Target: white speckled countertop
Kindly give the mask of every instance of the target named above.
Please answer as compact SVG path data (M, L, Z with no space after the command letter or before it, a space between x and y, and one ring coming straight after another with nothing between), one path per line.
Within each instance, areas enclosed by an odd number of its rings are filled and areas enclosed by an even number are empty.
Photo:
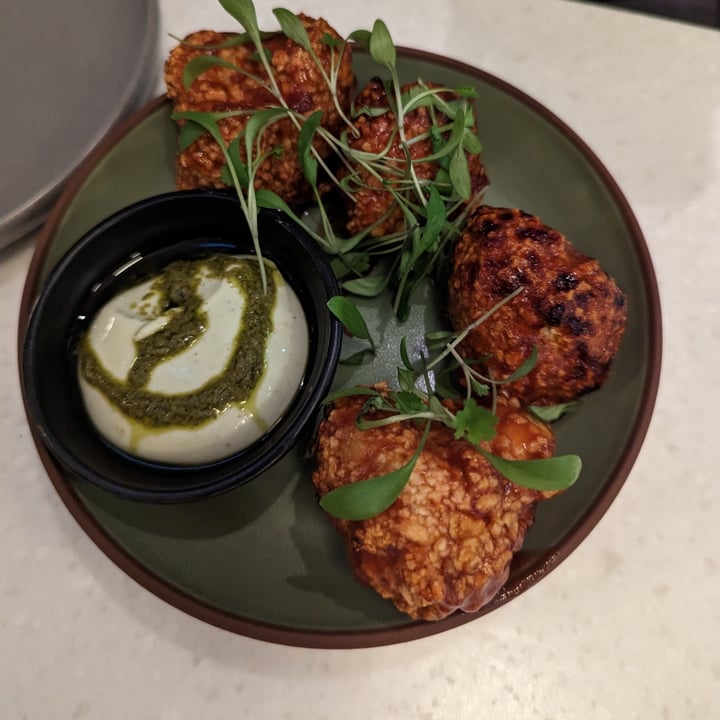
M720 349L720 32L563 0L398 0L340 4L329 0L291 0L290 8L327 17L343 34L383 16L398 43L449 55L488 70L533 95L573 127L594 149L621 185L644 231L655 264L664 311L663 375L654 418L638 461L616 501L586 541L562 565L531 590L488 616L446 633L402 645L363 650L323 651L273 645L237 636L184 615L130 580L95 547L57 498L31 443L18 388L15 347L19 298L32 249L31 238L0 252L0 715L3 720L102 719L182 720L238 718L430 718L707 720L720 716L720 491L716 475L720 452L714 422L720 397L714 377ZM162 30L180 35L200 27L233 27L214 0L162 0ZM261 25L271 22L270 2L260 10ZM173 43L164 37L163 52Z

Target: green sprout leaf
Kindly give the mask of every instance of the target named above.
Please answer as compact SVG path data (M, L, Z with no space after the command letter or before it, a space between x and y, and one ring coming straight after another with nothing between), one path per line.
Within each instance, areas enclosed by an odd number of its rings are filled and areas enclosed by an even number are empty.
M318 165L317 161L311 154L313 138L322 120L322 110L317 110L306 118L299 133L297 147L299 156L305 177L312 186L315 186L317 182L317 171Z
M490 391L490 387L487 383L482 383L472 376L470 379L471 387L474 393L479 397L484 397L488 395Z
M360 395L381 397L381 394L376 389L360 386L352 386L354 387L345 388L332 392L324 399L324 404L332 403L339 399L347 397L354 397Z
M342 287L349 292L356 295L366 297L376 297L384 291L390 279L390 275L373 275L354 279L343 282Z
M222 7L241 24L256 45L260 45L260 32L255 9L252 0L219 0Z
M452 185L459 197L465 200L469 200L471 193L471 180L466 156L464 151L462 145L458 145L451 157L449 168L449 174Z
M427 220L422 233L422 239L421 252L424 253L435 246L441 231L446 221L446 212L445 205L439 192L435 186L431 184L429 192L428 203L426 209Z
M184 111L172 114L173 119L180 120L187 120L197 124L210 133L210 134L222 150L226 150L226 144L215 119L208 114L198 111Z
M483 148L482 144L476 134L469 129L464 130L462 145L466 153L473 154L479 154Z
M178 139L178 152L181 153L189 147L201 136L206 132L203 126L195 122L187 121L182 127Z
M297 220L298 219L292 210L282 198L274 192L264 188L260 188L255 191L257 206L263 208L280 210Z
M403 336L400 343L400 356L402 361L405 368L412 371L414 368L410 360L407 350L407 337Z
M417 375L415 371L406 368L398 367L396 369L398 384L402 391L411 392L414 390L417 379Z
M464 85L462 86L456 86L453 91L460 97L470 99L477 99L478 95L477 89L473 86Z
M490 411L478 405L472 397L465 401L463 408L456 413L454 422L455 436L458 440L464 437L474 444L484 441L490 441L495 435L495 426L498 418Z
M428 349L432 350L436 350L444 348L456 339L457 335L458 334L445 331L436 331L425 334L425 339Z
M232 186L234 182L234 179L227 163L221 166L219 174L220 181L225 185Z
M276 107L256 111L251 115L246 126L244 136L247 156L251 157L253 153L253 144L257 136L269 125L281 118L287 116L287 112L284 108Z
M357 307L349 300L345 297L341 295L335 295L327 303L328 308L340 321L348 332L353 336L360 339L371 340L370 334L364 319Z
M328 47L335 49L341 45L342 41L326 32L321 36L321 42Z
M533 346L530 354L514 372L502 381L502 384L505 384L514 382L529 374L534 368L537 363L538 355L537 347Z
M341 278L350 273L361 275L368 271L370 267L370 258L367 252L347 252L334 258L331 262L332 267L336 277Z
M556 421L572 408L576 406L578 402L568 402L547 406L542 406L532 405L528 408L533 415L544 422L551 423Z
M235 171L241 187L246 190L249 186L250 180L247 166L243 161L240 155L240 145L241 135L237 135L229 144L227 149L227 153ZM231 185L232 181L226 184Z
M321 507L332 516L347 520L364 520L378 515L393 504L407 484L411 476L429 433L430 423L428 421L423 435L414 454L406 464L390 473L335 488L326 494L320 501Z
M380 117L388 112L388 108L382 107L373 108L366 105L364 105L359 108L356 108L353 113L353 117L357 118L362 115L365 115L372 118L376 117Z
M407 464L388 474L353 483L333 489L320 500L321 507L328 513L336 517L347 520L363 520L378 515L393 504L409 480L417 459L413 457Z
M377 19L374 24L373 28L369 41L369 48L371 56L375 62L390 69L394 68L396 61L396 51L389 31L385 23L381 20Z
M272 11L277 19L284 35L307 51L311 51L311 44L306 29L298 17L289 10L281 8L276 8Z
M413 392L403 390L394 394L393 398L398 411L402 414L407 415L426 412L428 407L422 398Z
M462 145L464 136L466 132L465 123L465 115L464 110L459 110L451 126L450 134L445 137L436 126L432 126L430 131L433 142L433 153L423 158L423 162L434 161L445 161L445 157L458 150Z
M581 459L576 455L566 455L543 459L523 461L507 460L482 449L478 448L481 453L499 473L512 482L523 487L540 491L564 490L574 484L580 474L582 466Z
M360 46L369 51L370 44L371 34L368 30L363 29L359 29L350 33L348 39L356 43Z

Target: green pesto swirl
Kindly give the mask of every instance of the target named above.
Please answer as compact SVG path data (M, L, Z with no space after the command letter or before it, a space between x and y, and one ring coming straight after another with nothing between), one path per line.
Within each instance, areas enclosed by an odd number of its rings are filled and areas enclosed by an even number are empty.
M263 291L259 262L216 253L208 258L176 261L165 267L153 282L150 292L159 295L160 313L167 313L169 320L163 328L135 343L136 356L125 381L118 380L105 369L93 349L87 332L79 346L79 370L87 382L99 390L109 402L128 417L148 427L159 428L173 426L194 427L216 417L230 404L246 402L250 398L264 371L267 345L272 329L272 315L276 300L276 289L272 272L267 274L267 292ZM199 290L201 277L230 281L244 297L245 305L239 329L232 341L232 350L223 369L199 388L182 394L166 394L147 390L153 371L160 363L188 349L201 338L208 325L208 319Z

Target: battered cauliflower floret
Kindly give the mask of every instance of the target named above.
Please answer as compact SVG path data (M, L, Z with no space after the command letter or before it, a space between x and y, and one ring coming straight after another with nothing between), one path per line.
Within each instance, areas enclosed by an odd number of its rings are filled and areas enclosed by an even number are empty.
M211 55L222 59L265 81L267 75L261 63L254 59L255 47L250 43L210 50L198 48L219 45L238 35L204 30L187 35L184 42L172 50L165 65L165 77L169 96L173 102L175 111L212 111L253 110L279 105L272 95L254 80L230 68L214 66L199 76L187 91L181 76L189 60L202 55ZM335 134L345 126L333 102L332 93L308 52L280 33L264 40L279 90L289 107L306 116L317 110L323 110L322 126ZM272 155L262 163L255 180L255 187L273 190L292 206L299 206L310 197L310 187L304 179L297 153L298 130L290 119L284 118L271 124L262 137L261 151L266 152L278 147L283 148L280 157ZM206 133L178 155L176 173L177 188L224 187L221 177L224 156L213 139ZM339 34L324 20L298 15L307 32L313 49L329 75L331 52L338 53L327 44L327 38L340 40ZM351 50L347 46L340 62L337 84L337 97L343 112L349 111L350 95L355 83L351 62ZM218 122L223 138L228 142L244 130L248 119L246 115L222 119ZM315 147L325 157L329 152L327 146L316 138ZM240 143L243 156L245 143Z
M599 263L576 250L561 233L546 226L536 217L518 210L482 206L472 214L455 249L453 268L449 284L448 312L455 330L464 329L521 285L525 290L471 332L458 349L465 358L489 358L487 368L495 379L505 379L522 364L536 346L538 353L537 365L529 375L505 386L504 391L517 397L524 404L547 405L570 401L598 387L605 381L625 328L627 313L624 294Z
M492 599L508 578L513 553L520 548L533 518L536 501L552 495L519 487L502 478L476 449L464 440L455 439L452 429L435 422L409 481L393 505L375 517L362 521L331 520L346 541L355 576L414 619L438 620L456 610L475 612ZM416 449L423 433L422 423L404 422L359 431L355 422L367 397L356 396L337 400L321 424L315 446L317 466L312 479L321 496L340 486L388 473L407 463ZM513 406L502 404L498 409L497 436L484 448L508 459L525 460L551 457L556 443L550 428Z
M400 231L404 228L405 219L391 192L384 187L381 180L365 170L356 169L362 186L354 190L353 202L348 204L348 214L347 229L353 236L378 222L371 232L371 236L378 237ZM386 148L397 128L396 116L388 109L388 101L382 80L373 78L354 101L355 108L359 110L365 107L374 110L386 108L386 112L376 116L361 115L354 121L359 136L348 135L348 144L354 150L377 154ZM405 115L404 131L408 142L428 132L433 124L427 108L419 107ZM481 191L488 183L484 168L478 155L467 155L473 196ZM409 143L410 156L415 161L433 154L433 143L429 137ZM440 165L434 162L414 163L416 174L419 180L435 179ZM397 159L400 168L406 165L405 154L396 135L386 156ZM443 114L436 113L439 124L449 121ZM406 92L412 87L418 87L416 83L402 87L402 92Z

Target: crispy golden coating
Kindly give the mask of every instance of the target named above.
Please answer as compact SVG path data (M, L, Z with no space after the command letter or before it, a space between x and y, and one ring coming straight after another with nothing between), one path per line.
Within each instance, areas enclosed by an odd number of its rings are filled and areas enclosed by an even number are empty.
M259 109L277 105L277 101L255 81L230 68L214 66L195 79L189 90L184 89L182 77L185 65L200 54L216 56L263 80L268 78L260 62L252 59L255 48L251 43L217 50L204 50L181 44L172 50L165 65L165 76L169 97L173 100L175 111L218 111ZM280 92L290 108L307 116L318 109L323 111L322 125L333 133L338 132L343 124L333 102L332 95L315 63L306 51L283 35L279 33L263 41L265 47L271 54L271 64ZM297 153L298 131L289 119L284 118L272 124L265 132L261 145L262 153L282 146L283 152L280 157L271 156L260 167L255 182L257 188L268 188L296 207L309 197L309 187L303 176ZM177 188L182 189L201 187L223 187L220 172L224 162L222 153L210 136L206 133L179 155L177 162ZM339 36L325 20L298 15L307 31L314 51L321 61L326 72L330 72L331 48L322 39L326 35L339 40ZM338 74L337 95L344 112L349 110L350 94L355 82L351 64L351 52L348 46L342 57ZM185 38L185 43L204 46L220 44L237 35L206 30L193 33ZM242 131L247 123L247 116L220 119L219 126L225 140L229 141ZM315 147L325 156L330 151L317 139Z
M358 174L362 186L354 192L355 202L349 203L347 229L353 235L377 223L371 232L374 238L402 230L405 218L390 192L384 188L380 180L362 169ZM361 115L354 121L359 134L358 138L348 135L348 143L352 149L372 153L379 153L385 149L397 127L397 121L394 114L390 110L376 117ZM356 109L366 107L371 109L388 108L388 102L383 83L374 77L353 102ZM404 129L407 140L411 140L429 131L432 124L427 108L421 107L408 113L405 118ZM481 191L487 184L485 170L478 155L468 155L473 195ZM410 144L410 155L414 161L432 155L433 150L431 138L426 138ZM416 176L422 180L436 177L439 167L438 162L415 163ZM405 156L397 136L388 151L388 157L397 158L400 169L406 165ZM414 85L407 85L402 88L403 93ZM439 123L446 116L439 114Z
M501 477L467 441L454 439L453 431L436 422L407 485L394 504L378 516L364 521L331 520L346 541L356 577L413 618L437 620L457 610L474 613L491 599L507 580L512 554L519 549L533 520L535 502L554 493L541 493L516 486ZM337 400L320 426L315 449L317 467L312 480L322 495L339 486L388 473L408 462L418 445L424 428L408 422L360 431L354 423L367 397L355 397ZM554 436L547 426L511 406L501 405L496 437L485 448L508 459L534 459L550 457L554 451Z
M464 357L478 359L490 356L487 367L495 378L505 378L518 368L536 345L538 352L537 366L529 375L506 386L505 390L527 404L552 404L569 401L600 386L605 380L625 329L626 319L625 297L614 281L597 262L573 248L562 234L542 224L538 218L521 211L483 206L472 214L455 249L453 269L449 285L449 315L455 330L462 330L521 285L525 290L471 332L459 349Z

